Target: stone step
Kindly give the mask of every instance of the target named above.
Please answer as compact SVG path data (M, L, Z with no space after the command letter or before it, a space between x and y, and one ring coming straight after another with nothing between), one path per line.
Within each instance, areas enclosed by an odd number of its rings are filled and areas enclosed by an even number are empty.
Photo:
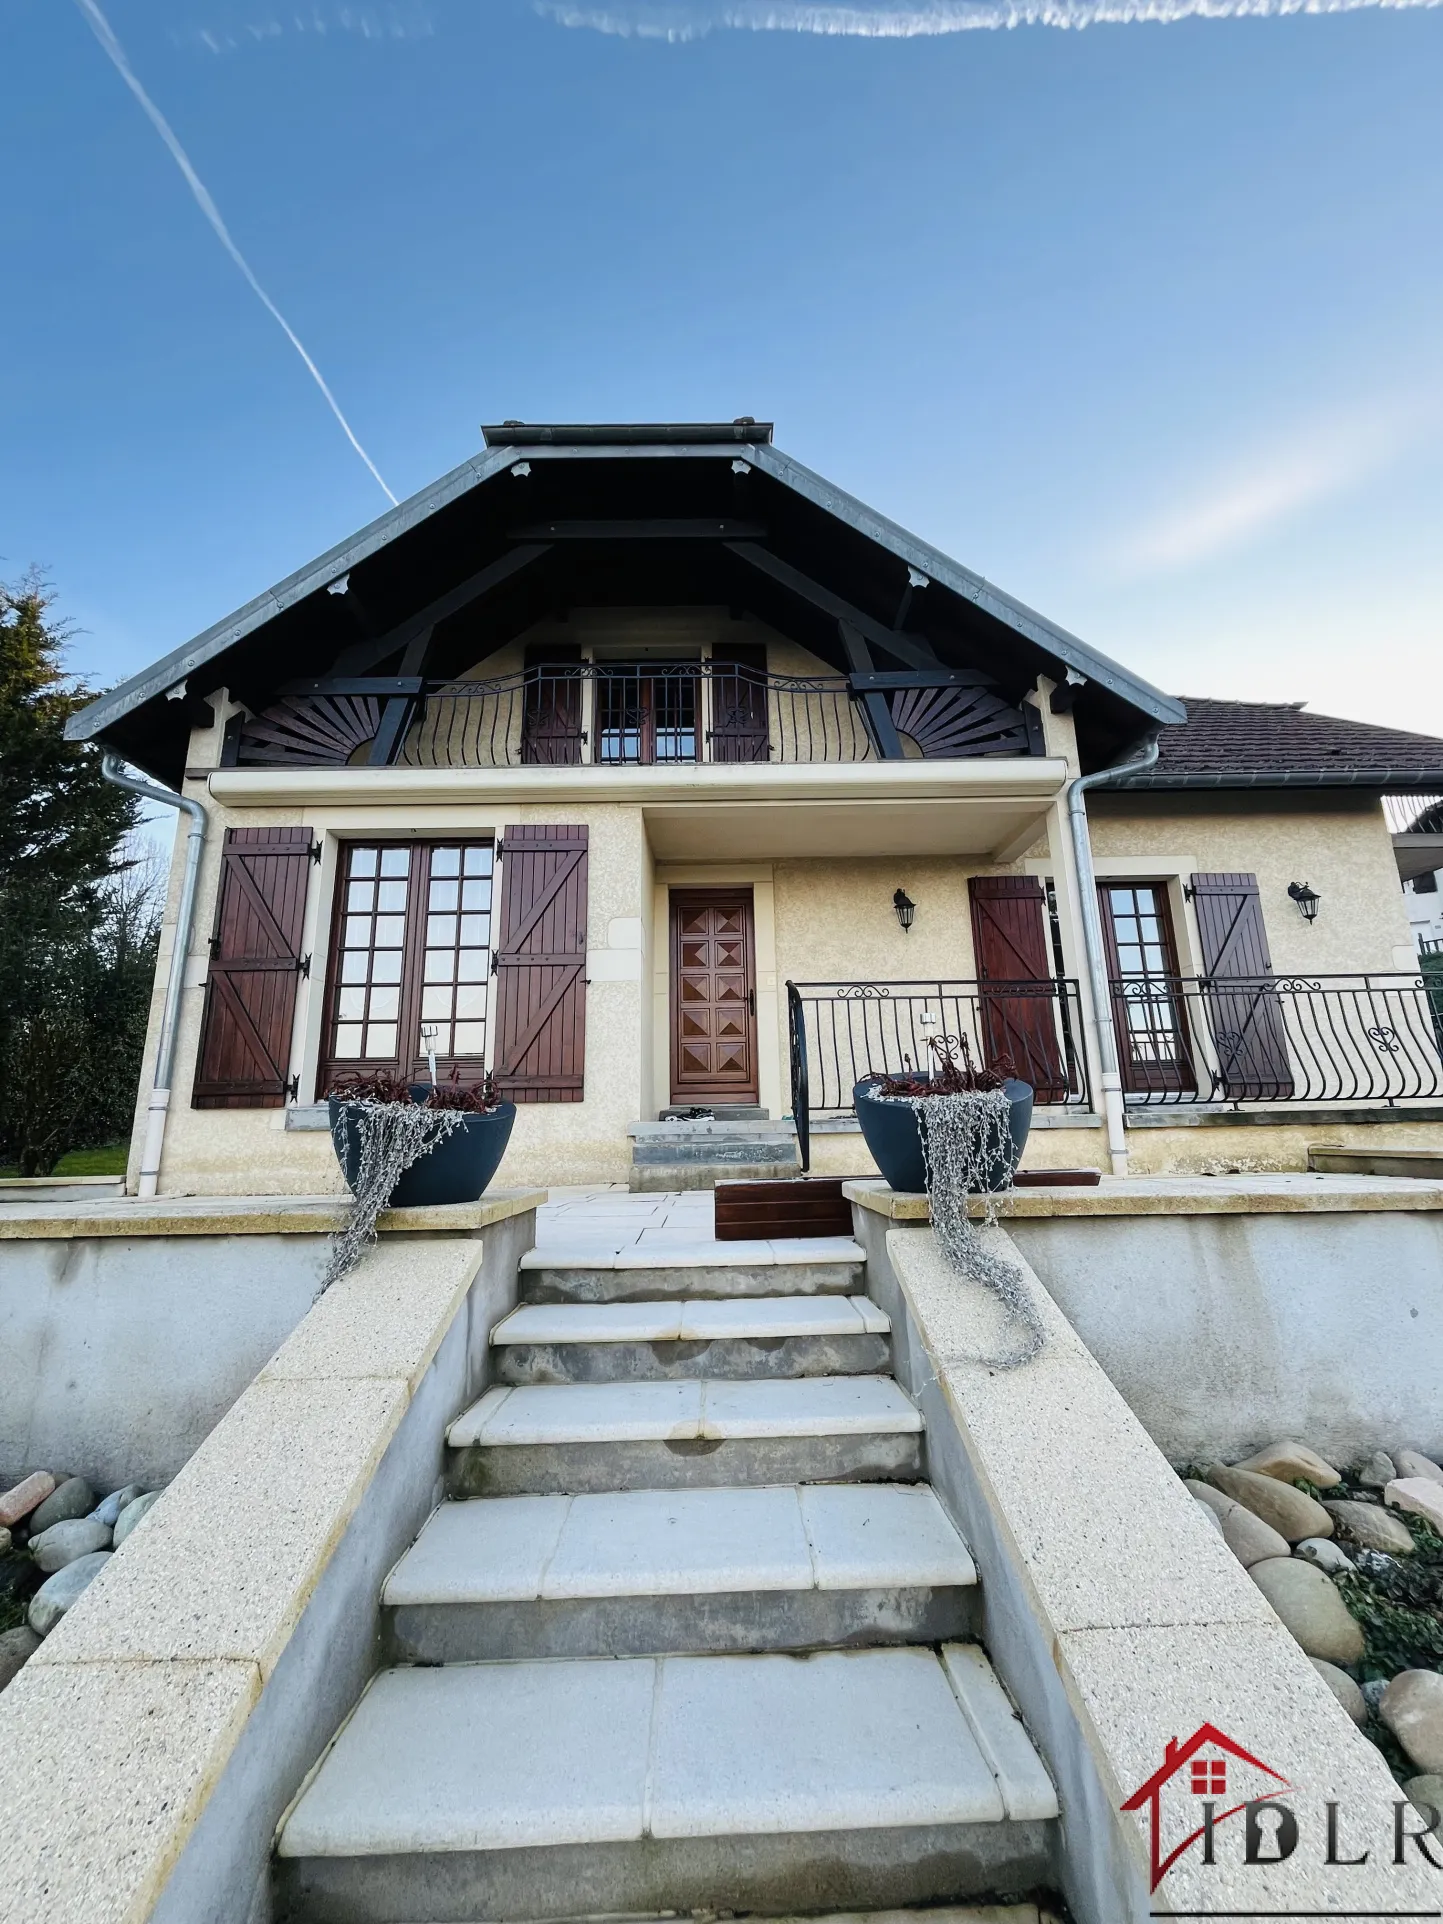
M621 1239L620 1235L611 1240L557 1241L531 1249L520 1260L519 1289L522 1302L634 1302L670 1298L731 1298L751 1296L856 1294L863 1286L864 1250L848 1237L827 1237L726 1242L709 1239Z
M921 1416L896 1383L885 1376L863 1376L739 1381L682 1380L492 1388L449 1427L451 1493L460 1496L566 1493L705 1485L857 1481L915 1481L921 1478Z
M499 1381L513 1385L639 1381L675 1378L744 1379L879 1373L890 1369L890 1318L866 1296L784 1296L722 1299L677 1297L628 1303L522 1305L491 1331Z
M703 1651L807 1649L841 1645L934 1642L968 1636L975 1627L976 1573L966 1547L928 1486L880 1484L644 1490L600 1495L527 1496L442 1504L383 1586L388 1648L393 1661L427 1663L530 1657L625 1656Z
M279 1912L297 1920L430 1924L717 1908L772 1911L956 1901L994 1891L1027 1892L1048 1883L1056 1800L1045 1770L976 1646L919 1649L456 1665L385 1670L374 1679L282 1825L278 1849Z

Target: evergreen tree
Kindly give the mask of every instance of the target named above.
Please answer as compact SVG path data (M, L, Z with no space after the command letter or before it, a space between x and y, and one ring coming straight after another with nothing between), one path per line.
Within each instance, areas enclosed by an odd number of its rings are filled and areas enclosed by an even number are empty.
M33 575L13 588L0 584L0 1159L17 1161L23 1175L47 1174L68 1149L112 1141L129 1128L143 1043L158 930L153 888L136 886L136 867L124 844L139 811L136 799L103 780L98 749L64 740L64 722L92 697L63 667L68 630L51 616L52 596Z

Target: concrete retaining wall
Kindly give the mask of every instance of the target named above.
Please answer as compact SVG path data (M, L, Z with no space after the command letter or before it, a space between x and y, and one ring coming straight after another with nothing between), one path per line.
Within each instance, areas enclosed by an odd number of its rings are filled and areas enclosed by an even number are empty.
M1041 1355L1016 1370L994 1366L1015 1341L996 1297L951 1269L928 1228L893 1228L885 1216L855 1208L856 1233L868 1251L868 1290L892 1316L898 1375L926 1416L927 1474L967 1539L980 1575L986 1646L1058 1785L1062 1810L1061 1883L1078 1924L1143 1924L1151 1916L1426 1916L1437 1910L1439 1876L1416 1857L1396 1866L1391 1850L1398 1791L1380 1755L1357 1731L1033 1275L1023 1267L1022 1288L1047 1338ZM1300 1842L1287 1861L1245 1864L1240 1823L1219 1821L1214 1862L1191 1848L1150 1895L1147 1817L1120 1807L1206 1722L1286 1779ZM1167 1849L1198 1821L1184 1778L1162 1809ZM1335 1804L1348 1850L1328 1863L1328 1806ZM997 1254L1016 1262L1018 1248L1000 1229L987 1233Z
M131 1479L154 1485L172 1478L307 1312L324 1268L327 1240L314 1234L0 1241L0 1485L8 1485L33 1468L64 1468L107 1490Z
M518 1258L534 1239L534 1209L524 1208L471 1237L388 1240L311 1310L0 1699L0 1913L64 1924L262 1924L269 1916L269 1855L277 1821L378 1662L380 1582L440 1496L445 1423L485 1385L490 1326L515 1303Z
M1415 1447L1434 1455L1443 1444L1443 1212L1340 1212L1314 1214L1123 1216L1012 1220L1008 1230L1046 1287L1157 1445L1175 1464L1234 1459L1282 1435L1303 1438L1330 1459L1350 1464L1376 1448Z

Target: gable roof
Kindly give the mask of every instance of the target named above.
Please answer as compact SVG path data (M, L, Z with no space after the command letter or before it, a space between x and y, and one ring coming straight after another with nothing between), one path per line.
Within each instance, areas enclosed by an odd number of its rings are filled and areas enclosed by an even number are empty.
M906 629L949 666L984 666L1016 698L1042 674L1079 680L1075 713L1094 766L1159 722L1183 720L1183 705L772 446L770 424L745 421L720 424L525 425L485 429L488 447L479 454L82 710L67 726L72 739L99 739L164 780L180 779L190 729L210 718L203 698L222 684L254 711L296 677L321 675L370 628L386 634L519 551L518 544L556 542L556 552L486 591L486 633L493 649L556 604L579 573L605 582L612 600L655 600L658 593L732 605L741 600L805 640L808 622L825 647L835 645L836 623L821 600L806 608L782 577L805 578L861 612L874 629ZM731 532L782 566L769 581L746 563ZM478 610L468 605L463 619L451 613L457 662ZM671 539L630 540L640 528ZM355 594L327 593L347 580Z
M1187 697L1187 722L1161 728L1157 764L1142 774L1106 784L1109 789L1167 789L1265 787L1354 787L1436 793L1443 785L1443 739L1309 712L1302 703L1254 703Z

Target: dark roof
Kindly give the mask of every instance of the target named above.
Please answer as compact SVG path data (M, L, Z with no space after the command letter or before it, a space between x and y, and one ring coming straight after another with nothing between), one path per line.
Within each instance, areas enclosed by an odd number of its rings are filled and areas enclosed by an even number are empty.
M1157 722L1182 720L1183 705L773 447L767 422L599 428L509 423L487 434L505 438L84 709L66 724L71 739L99 739L142 768L175 785L181 777L191 728L210 720L206 696L220 685L257 713L293 680L323 676L366 635L388 637L438 608L427 674L451 675L565 606L690 604L742 607L830 661L838 649L838 609L872 633L883 627L924 644L948 667L981 669L1014 704L1041 674L1062 683L1071 669L1085 766L1105 766Z
M1443 740L1399 730L1308 712L1303 703L1253 703L1188 697L1186 723L1161 728L1158 761L1150 771L1106 786L1149 789L1353 786L1405 792L1436 792L1443 784Z

